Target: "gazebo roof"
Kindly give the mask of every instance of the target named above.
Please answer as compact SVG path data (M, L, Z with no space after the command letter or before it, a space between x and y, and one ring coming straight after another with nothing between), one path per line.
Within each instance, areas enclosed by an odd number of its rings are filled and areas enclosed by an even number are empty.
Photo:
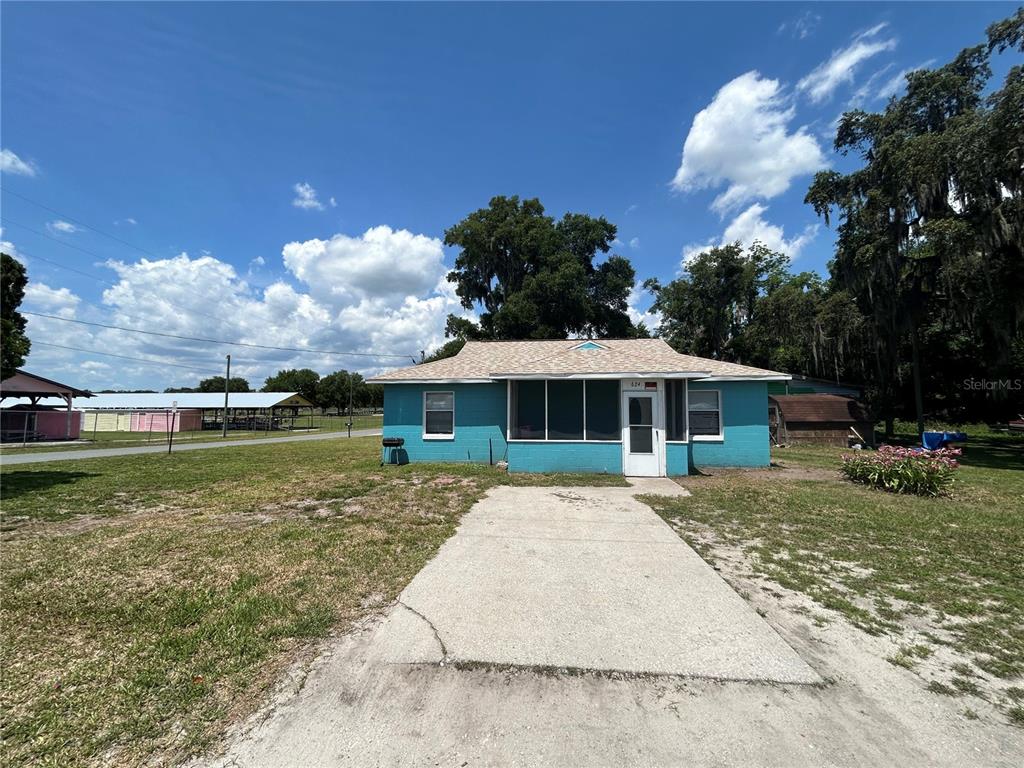
M27 398L50 397L94 397L91 392L23 371L18 369L14 375L0 382L0 399L8 397L23 397Z

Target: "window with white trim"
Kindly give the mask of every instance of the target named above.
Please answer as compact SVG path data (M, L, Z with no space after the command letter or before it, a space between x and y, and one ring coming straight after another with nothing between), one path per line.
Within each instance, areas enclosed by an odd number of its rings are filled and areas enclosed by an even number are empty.
M449 391L445 392L424 392L424 438L450 438L454 436L454 392Z
M722 435L720 390L696 390L690 389L688 393L688 411L689 433L694 440L705 439L720 439Z

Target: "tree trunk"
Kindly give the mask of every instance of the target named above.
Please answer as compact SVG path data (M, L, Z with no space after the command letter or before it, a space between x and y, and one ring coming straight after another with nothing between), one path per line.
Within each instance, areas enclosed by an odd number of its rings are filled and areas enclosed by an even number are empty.
M913 384L918 437L921 438L924 428L924 417L922 383L918 327L915 319L911 324L912 363L913 373Z

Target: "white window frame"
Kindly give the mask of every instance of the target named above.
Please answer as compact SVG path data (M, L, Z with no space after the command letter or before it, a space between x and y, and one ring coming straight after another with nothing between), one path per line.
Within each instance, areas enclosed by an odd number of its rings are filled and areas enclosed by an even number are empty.
M455 392L450 390L425 390L423 393L422 406L422 439L427 440L452 440L455 436ZM452 433L427 433L427 400L429 395L446 395L450 395L452 402L451 412L452 414ZM432 409L433 412L447 412L448 409Z
M724 440L724 410L721 390L712 388L706 389L696 389L690 390L688 388L686 401L687 435L691 442L720 442ZM718 414L719 432L715 435L697 435L693 433L689 425L689 415L690 411L688 394L691 391L695 393L702 392L715 392L718 403Z

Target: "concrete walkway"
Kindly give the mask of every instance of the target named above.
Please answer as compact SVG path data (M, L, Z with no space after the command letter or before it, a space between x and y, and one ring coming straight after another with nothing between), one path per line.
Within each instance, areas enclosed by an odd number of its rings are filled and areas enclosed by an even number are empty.
M502 487L493 490L465 516L457 533L407 587L394 620L402 626L401 633L414 637L417 624L436 630L439 643L397 648L390 661L508 665L786 683L817 683L820 679L752 608L660 518L633 497L638 493L686 493L680 486L668 479L634 480L635 488L588 488Z
M0 466L7 466L48 462L160 453L167 454L167 444L156 446L148 446L43 452L19 455L6 454L0 455ZM173 443L172 452L188 451L228 447L242 447L283 443L347 438L347 432L331 432L271 438L225 440L204 442ZM379 428L375 430L354 430L351 437L363 437L383 434Z
M687 679L719 685L726 680L765 683L763 690L811 689L822 680L781 637L651 510L633 497L640 493L688 495L679 485L665 479L637 482L637 488L496 487L465 516L457 532L403 592L387 616L337 640L309 671L300 671L277 703L235 733L226 753L211 764L232 767L295 765L677 765L704 753L717 765L750 764L749 755L701 739L710 727L725 733L763 715L763 697L754 694L746 713L721 713L717 722L681 723L672 708L688 697L675 691Z

